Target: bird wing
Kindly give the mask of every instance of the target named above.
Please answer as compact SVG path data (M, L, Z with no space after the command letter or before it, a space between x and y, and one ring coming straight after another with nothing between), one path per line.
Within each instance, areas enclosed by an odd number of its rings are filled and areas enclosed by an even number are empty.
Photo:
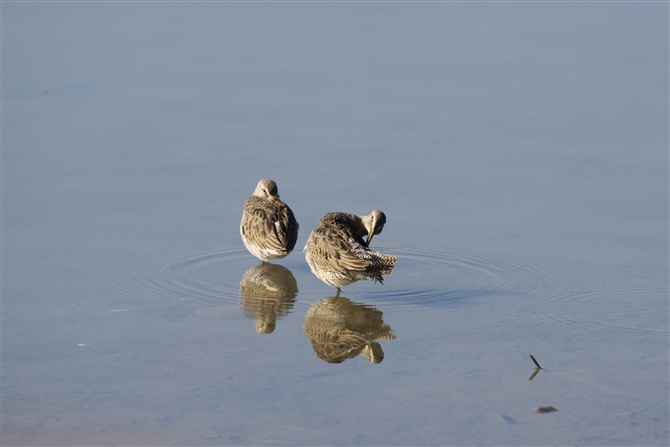
M363 271L367 266L367 261L356 257L352 252L352 245L346 233L335 229L321 226L312 231L307 244L307 248L311 253L310 257L313 263L318 267L324 270L337 272L341 272L347 270L352 270Z
M269 249L281 251L286 250L288 238L285 233L285 229L279 221L277 211L261 203L252 196L246 201L241 224L241 229L246 238L255 245L264 249Z
M285 204L282 201L277 209L274 223L277 237L282 243L287 251L293 250L297 240L299 225L291 209Z

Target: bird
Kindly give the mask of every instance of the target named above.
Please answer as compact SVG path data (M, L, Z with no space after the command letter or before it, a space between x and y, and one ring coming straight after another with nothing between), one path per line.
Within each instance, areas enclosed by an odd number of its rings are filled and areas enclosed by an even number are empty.
M288 255L293 249L297 241L299 226L292 211L289 206L280 200L276 183L271 179L266 178L259 181L252 195L246 199L240 227L241 236L244 244L250 253L264 262L273 259L282 258Z
M378 252L370 249L369 245L374 235L380 234L386 222L386 215L381 211L375 210L366 216L360 216L353 214L338 212L329 213L320 218L320 226L313 230L310 234L304 249L306 260L312 272L316 276L327 284L336 287L339 297L340 287L348 285L356 281L370 278L383 284L383 274L390 274L397 262L396 257ZM367 236L367 240L363 240L363 236Z

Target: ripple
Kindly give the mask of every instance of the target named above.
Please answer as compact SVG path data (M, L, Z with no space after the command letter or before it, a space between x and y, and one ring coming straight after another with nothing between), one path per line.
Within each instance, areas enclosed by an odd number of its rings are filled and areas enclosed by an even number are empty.
M668 277L662 272L636 271L629 267L620 270L590 265L553 264L529 258L482 256L443 250L388 245L377 249L399 257L398 267L386 281L387 290L377 290L365 294L366 299L385 301L384 308L388 310L392 306L417 305L431 308L470 307L477 312L482 312L481 303L486 305L487 312L495 314L497 321L518 327L536 327L543 333L552 325L567 327L596 334L620 335L629 338L654 339L668 339L668 285L649 286L649 284L664 282Z
M547 263L536 259L468 254L454 251L396 245L380 245L374 248L398 257L398 266L381 287L366 281L346 287L342 292L351 298L375 301L385 309L410 306L428 309L470 309L475 312L483 312L482 305L486 305L486 313L495 314L497 321L517 326L540 328L555 325L601 334L617 334L628 337L668 339L668 286L648 286L666 277L660 272L619 271L592 266ZM100 253L82 268L87 287L94 295L136 299L139 305L192 303L208 307L241 307L240 280L257 262L242 246L234 247L169 247L121 253ZM323 291L321 282L310 273L301 254L297 252L284 260L294 275L300 290L296 300L312 302L321 298L315 290Z
M91 278L102 277L93 284L99 293L123 297L133 297L145 303L170 301L176 303L185 301L210 306L239 305L239 284L231 280L231 272L242 270L237 279L241 278L246 264L253 265L253 260L244 248L231 248L227 247L214 249L206 247L184 249L177 246L162 249L102 256L88 265L87 270Z
M387 290L375 290L365 296L371 298L386 298L395 303L418 304L432 306L452 306L464 301L484 297L502 297L527 295L560 284L563 280L567 266L553 265L535 260L520 258L507 258L468 254L445 250L390 245L377 247L381 251L399 257L398 268L386 279Z
M628 287L599 289L573 290L549 296L543 301L545 308L541 313L536 314L537 320L571 327L599 334L622 335L635 338L667 340L670 334L668 330L668 308L667 301L669 290L667 286L655 287L643 287Z

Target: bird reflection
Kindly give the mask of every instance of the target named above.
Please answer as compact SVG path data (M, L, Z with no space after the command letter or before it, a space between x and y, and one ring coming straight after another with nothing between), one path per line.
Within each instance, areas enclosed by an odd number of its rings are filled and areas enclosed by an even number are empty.
M382 317L383 313L374 307L353 302L346 297L326 297L310 307L306 315L303 329L311 343L317 357L329 363L340 363L360 355L374 364L381 363L385 357L381 345L376 341L381 339L388 340L397 339L389 325L384 324Z
M297 282L291 271L283 266L264 262L253 267L244 274L240 284L240 291L243 313L247 316L253 318L257 333L264 334L271 334L275 329L277 320L289 314L296 300L295 298L298 292Z

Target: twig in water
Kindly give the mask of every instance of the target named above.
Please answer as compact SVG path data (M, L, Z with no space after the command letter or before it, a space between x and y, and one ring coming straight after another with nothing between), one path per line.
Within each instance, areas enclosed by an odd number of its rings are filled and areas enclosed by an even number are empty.
M531 359L538 369L542 369L542 368L539 364L534 357L534 356L529 354L530 359Z

